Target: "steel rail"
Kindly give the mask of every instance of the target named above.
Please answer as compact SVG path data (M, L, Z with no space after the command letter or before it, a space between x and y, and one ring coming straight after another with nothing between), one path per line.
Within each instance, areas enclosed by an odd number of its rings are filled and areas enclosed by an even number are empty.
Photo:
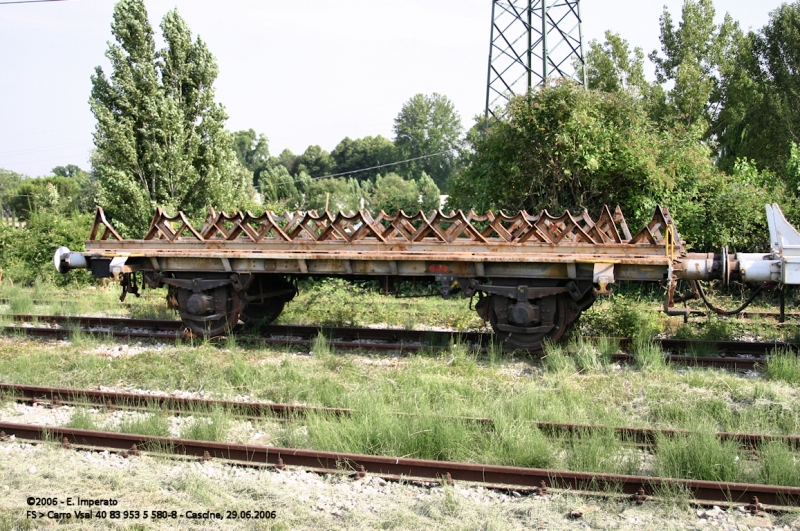
M268 325L261 330L269 337L244 336L241 340L254 343L290 346L311 346L320 333L329 338L328 343L333 347L345 350L407 351L411 352L423 350L444 351L452 341L462 342L468 345L488 345L492 340L492 334L477 332L452 332L340 327L329 327L290 325ZM682 355L666 355L667 362L687 366L727 368L748 371L756 370L760 364L764 363L769 352L776 348L785 348L797 352L800 345L790 343L656 339L657 343L666 351L677 352L685 351L694 352L716 349L721 357ZM33 315L21 314L10 317L25 321L41 321L109 328L109 330L81 330L88 334L110 335L117 338L148 339L172 341L181 337L179 321L125 318ZM68 328L53 328L5 326L6 332L47 337L66 338L73 331ZM618 353L611 356L614 362L629 363L636 361L630 354ZM629 338L609 338L619 343L622 349L630 349L634 341ZM137 331L147 328L166 331L176 330L173 334ZM113 330L114 327L131 327L135 330ZM373 343L368 341L380 341L389 343Z
M171 450L174 454L220 459L253 465L298 466L335 471L349 470L356 472L412 478L443 479L525 487L582 490L609 489L632 495L642 494L640 488L650 495L666 488L680 488L690 493L693 498L701 501L747 503L757 497L759 502L775 506L800 506L800 487L793 487L613 474L592 473L440 461L307 450L147 436L57 427L0 422L0 437L7 439L10 434L20 439L37 440L53 438L65 445L77 445L131 451L134 444L139 450L151 447Z
M138 408L158 408L178 412L210 411L216 408L221 408L239 415L259 416L270 414L285 418L313 413L319 413L337 416L349 416L359 411L350 409L248 401L237 401L180 397L111 391L0 383L0 392L14 396L18 400L33 403L49 402L52 406L93 404L106 407L115 406ZM530 425L549 433L575 433L610 430L622 438L651 445L661 436L675 437L694 433L688 430L647 428L636 427L530 421ZM752 446L770 442L782 442L794 448L800 448L800 436L745 433L717 432L716 436L721 439L735 441L743 445ZM478 423L493 427L494 419L483 417L469 417L439 416L443 419ZM394 415L414 416L414 413L390 413Z
M334 327L299 325L269 325L263 328L263 334L285 336L314 337L321 333L327 337L354 340L385 340L416 342L420 342L433 338L447 342L452 336L468 343L487 344L494 337L492 333L472 332L452 332L352 327ZM714 349L722 355L745 354L755 356L764 356L777 347L790 349L796 351L800 350L800 344L776 342L763 342L708 340L665 339L654 339L664 349L671 352ZM85 326L107 327L140 328L169 331L180 331L183 323L176 320L142 319L132 318L9 314L8 317L18 321L28 321L51 322L57 324L77 324ZM634 341L630 338L607 338L619 342L621 348L630 348ZM258 341L267 338L249 338ZM590 336L591 340L598 339Z

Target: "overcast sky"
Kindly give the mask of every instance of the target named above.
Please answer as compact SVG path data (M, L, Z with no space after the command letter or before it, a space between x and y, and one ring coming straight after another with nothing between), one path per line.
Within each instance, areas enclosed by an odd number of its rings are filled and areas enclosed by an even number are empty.
M393 121L405 101L415 94L439 92L454 102L466 128L484 110L491 10L491 0L307 0L303 2L280 0L146 0L151 22L156 29L165 12L176 7L195 35L200 35L218 60L217 101L224 104L230 116L226 126L232 131L252 128L268 137L272 155L288 147L298 155L313 143L331 151L341 139L380 134L391 139ZM55 165L75 164L87 170L95 122L88 105L94 66L108 66L105 56L114 2L110 0L73 0L27 4L5 4L0 0L0 167L33 176L48 174ZM665 4L678 19L682 0L583 0L585 42L601 37L608 28L648 53L658 47L658 20ZM718 19L728 12L746 29L762 27L781 0L716 0Z

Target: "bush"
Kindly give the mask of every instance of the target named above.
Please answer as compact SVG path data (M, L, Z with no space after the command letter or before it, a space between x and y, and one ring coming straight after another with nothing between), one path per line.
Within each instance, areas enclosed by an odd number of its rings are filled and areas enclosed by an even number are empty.
M448 182L448 207L482 211L495 209L561 212L566 209L576 213L585 208L593 215L598 215L604 204L620 206L633 234L651 219L656 204L668 207L683 238L693 250L708 252L727 247L740 251L764 251L769 248L764 207L766 203L779 202L791 219L796 209L794 199L781 181L768 172L759 172L751 161L738 161L731 175L723 173L716 167L710 150L696 129L660 131L649 119L641 99L625 92L611 93L587 90L572 83L562 82L511 99L503 116L480 135L474 130L467 136L473 151L469 156L471 164Z
M36 282L47 281L60 285L78 284L87 284L92 282L91 276L86 271L74 271L67 275L61 275L54 269L52 260L55 250L62 245L74 251L83 251L92 224L93 216L86 214L67 217L46 215L34 213L24 228L14 228L0 224L0 267L3 271L3 278L19 284L32 285Z

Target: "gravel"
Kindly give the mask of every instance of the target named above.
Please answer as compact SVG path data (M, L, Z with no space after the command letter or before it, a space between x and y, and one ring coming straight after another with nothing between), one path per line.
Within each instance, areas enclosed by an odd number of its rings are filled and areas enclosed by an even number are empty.
M11 439L0 444L0 529L24 528L95 529L127 529L136 522L148 529L472 529L502 530L533 529L632 529L727 530L763 529L800 530L800 519L795 514L776 517L765 515L750 516L739 508L681 508L665 503L649 502L639 507L626 500L584 498L561 492L541 497L515 491L500 492L477 485L457 483L453 487L429 483L398 483L371 476L356 480L337 474L322 475L299 469L274 470L231 466L216 460L210 462L143 456L126 459L115 453L64 449L52 444L31 444ZM113 499L117 505L100 510L140 511L140 519L94 518L90 520L63 519L61 524L51 518L26 519L28 498ZM155 511L175 511L185 517L143 520L142 513ZM186 519L186 511L220 513L221 519ZM229 511L252 511L250 520L225 518ZM255 511L275 511L274 519L254 519ZM60 504L56 511L72 513L76 508ZM34 507L44 514L53 507Z

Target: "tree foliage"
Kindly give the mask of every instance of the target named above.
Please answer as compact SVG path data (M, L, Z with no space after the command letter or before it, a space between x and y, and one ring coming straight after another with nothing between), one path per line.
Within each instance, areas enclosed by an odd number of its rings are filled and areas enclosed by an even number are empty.
M596 216L603 204L620 205L631 227L638 227L649 219L657 203L669 207L685 239L697 249L713 250L727 245L741 250L756 248L767 234L754 219L763 219L764 202L778 201L791 205L780 185L772 185L769 177L743 168L736 176L726 176L715 167L709 148L700 143L692 131L661 131L647 118L643 101L626 91L613 93L587 90L565 82L514 98L509 103L503 119L497 121L482 135L472 136L472 163L451 181L448 206L463 209L548 210L553 213L585 208Z
M123 0L115 5L112 29L115 42L110 42L106 55L111 62L112 74L107 78L101 66L95 69L90 105L97 121L94 137L95 147L92 164L100 184L98 202L121 230L139 233L145 230L154 208L159 205L170 211L183 210L191 216L202 216L208 207L232 210L248 201L249 185L232 149L231 135L223 128L227 116L222 106L214 101L214 84L218 71L214 57L199 37L193 41L191 31L175 9L166 14L160 26L166 46L156 52L153 30L149 23L143 0Z
M644 71L644 52L638 47L631 51L628 42L618 34L606 31L604 43L600 43L596 40L591 42L587 54L587 68L588 86L593 90L608 92L630 91L636 94L647 95L650 87L645 78Z
M404 104L394 123L395 145L402 159L418 158L436 153L442 154L407 163L399 171L407 176L418 175L423 172L429 175L440 189L445 187L447 181L457 168L461 146L462 124L453 104L446 96L434 93L430 96L417 94Z
M270 157L267 137L262 134L258 134L252 129L234 132L232 138L232 145L238 161L243 166L253 174L253 185L257 184L260 172L269 166L270 161Z
M340 142L331 153L336 173L352 172L399 161L396 146L389 140L379 135L374 137L370 136L354 140L347 137ZM381 173L381 168L354 173L353 177L360 181L373 180Z

